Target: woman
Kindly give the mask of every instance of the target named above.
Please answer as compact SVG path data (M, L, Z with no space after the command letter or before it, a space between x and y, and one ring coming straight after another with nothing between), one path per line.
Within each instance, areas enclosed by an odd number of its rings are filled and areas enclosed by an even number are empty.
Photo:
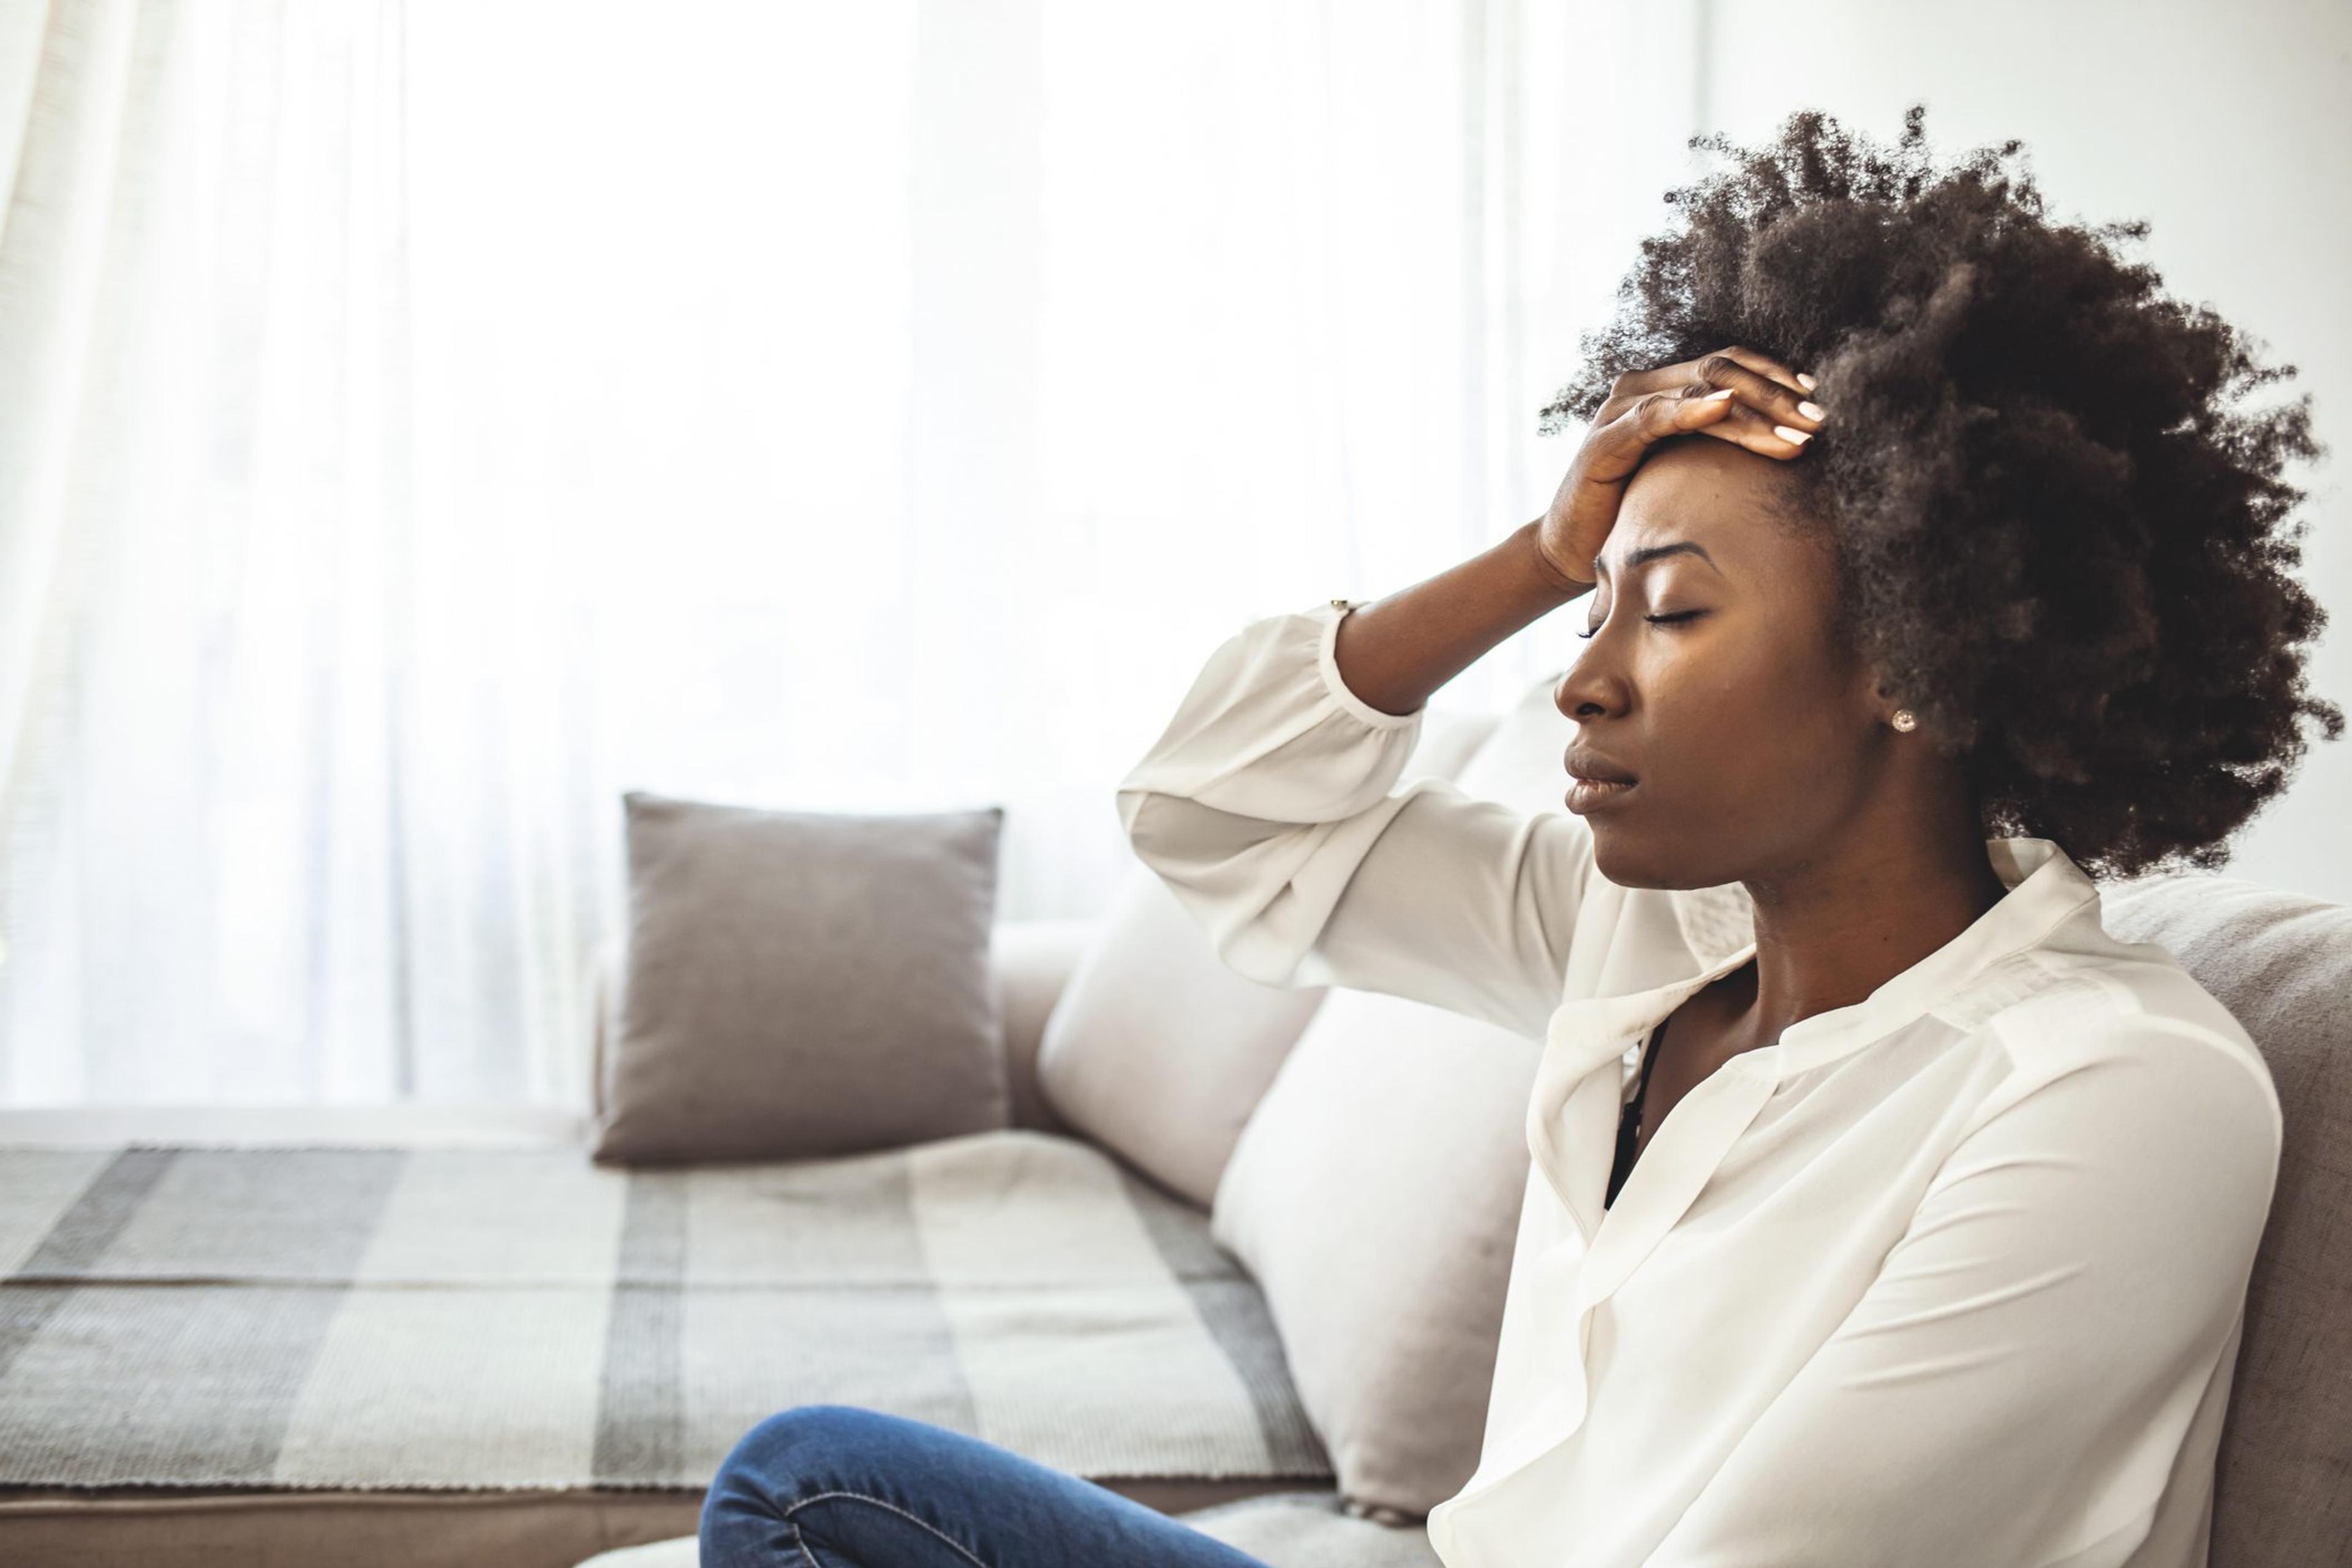
M1934 168L1916 109L1891 149L1802 113L1759 150L1674 197L1685 221L1646 245L1618 317L1547 416L1592 421L1548 513L1469 561L1383 598L1264 617L1218 648L1118 799L1131 840L1244 974L1392 992L1518 1028L1546 1040L1527 1122L1532 1158L1479 1468L1428 1524L1447 1568L1749 1564L2181 1568L2204 1562L2213 1469L2251 1267L2276 1176L2281 1112L2263 1062L2237 1022L2163 950L2107 936L2093 877L2222 862L2228 837L2284 785L2311 719L2337 737L2342 712L2305 691L2303 652L2323 616L2295 582L2285 460L2312 454L2305 408L2237 405L2275 377L2221 320L2171 300L2112 244L2143 231L2050 221L2011 145ZM705 1504L705 1564L1247 1564L1249 1559L1179 1523L972 1439L868 1412L818 1405L772 1417L731 1455ZM1432 692L1538 616L1588 596L1581 652L1554 692L1567 726L1565 812L1526 817L1429 777L1395 789Z

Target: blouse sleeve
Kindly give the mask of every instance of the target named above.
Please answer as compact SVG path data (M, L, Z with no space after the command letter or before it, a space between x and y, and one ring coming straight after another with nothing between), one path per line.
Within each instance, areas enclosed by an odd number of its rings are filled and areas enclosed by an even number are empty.
M1567 811L1527 815L1427 775L1397 789L1428 710L1391 715L1371 707L1343 685L1332 652L1344 605L1332 603L1256 620L1213 652L1160 737L1117 788L1118 806L1134 850L1175 892L1231 968L1267 985L1340 985L1410 997L1540 1038L1563 994L1568 944L1592 860L1584 823Z
M2199 1405L2233 1344L2276 1176L2281 1123L2269 1079L2190 1026L2140 1017L2120 1040L1984 1119L1940 1168L1911 1222L1851 1314L1750 1428L1652 1556L1646 1568L1807 1568L1827 1563L1901 1563L1906 1568L2075 1568L2127 1561L2145 1537Z

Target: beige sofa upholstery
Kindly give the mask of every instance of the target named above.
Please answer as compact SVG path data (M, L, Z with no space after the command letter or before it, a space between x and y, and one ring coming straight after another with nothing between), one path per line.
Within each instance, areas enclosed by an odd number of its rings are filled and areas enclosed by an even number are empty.
M2352 909L2225 876L2186 874L2145 879L2102 891L2105 923L2121 938L2163 944L2238 1018L2263 1052L2282 1104L2285 1134L2273 1204L2249 1286L2247 1318L2218 1463L2210 1562L2214 1568L2276 1568L2343 1560L2352 1538Z

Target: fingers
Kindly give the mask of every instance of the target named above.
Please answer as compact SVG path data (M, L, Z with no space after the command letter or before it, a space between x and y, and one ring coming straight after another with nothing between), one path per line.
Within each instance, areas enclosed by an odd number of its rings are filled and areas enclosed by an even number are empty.
M1733 345L1719 352L1748 369L1777 382L1801 398L1808 395L1812 389L1808 384L1811 378L1801 376L1780 361L1745 347Z
M1717 429L1724 437L1772 456L1792 455L1822 426L1825 412L1795 384L1795 374L1769 359L1735 347L1692 362L1696 378L1709 389L1729 387L1742 408ZM1788 380L1779 380L1774 373L1786 373Z
M1734 384L1729 372L1741 369L1761 381L1772 382L1787 394L1787 406L1792 408L1796 402L1810 399L1816 384L1812 377L1798 372L1783 362L1743 345L1730 345L1698 359L1627 372L1617 376L1603 405L1612 407L1611 417L1642 395L1656 391L1675 391L1696 378L1714 386Z
M1764 456L1785 459L1799 455L1826 422L1827 411L1811 399L1811 379L1772 357L1738 344L1694 360L1619 376L1601 411L1596 437L1608 450L1594 455L1610 483L1637 462L1646 446L1671 434L1700 430Z
M1730 416L1737 405L1737 393L1728 387L1712 392L1688 383L1679 389L1643 394L1631 406L1592 433L1580 458L1587 481L1611 485L1624 479L1637 468L1652 445L1671 436L1710 428Z
M1728 441L1763 456L1782 458L1793 458L1802 452L1811 437L1811 431L1781 424L1772 416L1735 401L1730 412L1706 427L1706 434Z
M1721 388L1711 391L1685 390L1675 395L1658 395L1650 415L1653 425L1659 426L1659 436L1718 426L1721 423L1740 414L1737 388Z

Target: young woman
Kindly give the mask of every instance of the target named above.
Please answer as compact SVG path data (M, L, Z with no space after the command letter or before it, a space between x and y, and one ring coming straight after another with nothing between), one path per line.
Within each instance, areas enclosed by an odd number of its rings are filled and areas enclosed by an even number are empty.
M1769 144L1676 196L1685 222L1649 244L1581 377L1545 414L1591 421L1549 512L1467 562L1370 604L1338 601L1257 620L1218 648L1118 799L1131 840L1242 972L1273 984L1333 984L1397 993L1521 1029L1546 1041L1527 1121L1532 1158L1479 1467L1428 1526L1447 1567L2185 1568L2204 1563L2213 1472L2250 1272L2276 1176L2281 1113L2264 1063L2238 1023L2162 949L2108 936L2094 878L2222 862L2227 837L2283 786L2313 721L2336 738L2343 713L2305 691L2303 650L2323 616L2297 583L2285 460L2312 454L2305 407L2243 405L2276 376L2213 314L2173 301L2114 245L2143 231L2052 221L2011 145L1936 169L1916 110L1893 148L1801 113ZM1035 1568L1119 1563L1246 1568L1250 1559L1181 1524L974 1439L868 1411L811 1405L770 1418L730 1457L705 1504L704 1567ZM1566 811L1526 816L1427 777L1396 789L1430 695L1503 638L1581 597L1584 646L1560 682Z

